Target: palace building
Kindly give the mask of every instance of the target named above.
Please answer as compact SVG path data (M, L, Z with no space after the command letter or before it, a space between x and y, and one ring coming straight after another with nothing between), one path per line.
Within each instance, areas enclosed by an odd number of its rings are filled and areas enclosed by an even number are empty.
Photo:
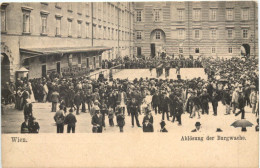
M189 57L190 55L195 56L216 56L228 58L235 56L247 55L254 56L258 56L258 9L256 1L195 1L191 2L187 1L180 2L174 1L176 2L165 1L167 2L134 2L135 16L134 22L135 34L135 38L134 42L135 46L135 54L140 56L151 57L157 56L160 52L164 51L169 55Z
M29 3L1 3L1 60L2 82L8 81L16 79L17 71L26 67L29 71L28 75L29 79L42 77L53 72L63 73L73 70L78 71L91 70L93 71L101 67L101 63L102 59L112 59L126 56L133 57L137 56L154 57L158 56L161 52L165 52L169 55L189 57L190 55L195 56L214 56L229 58L242 55L253 56L258 56L258 9L256 1L195 1L191 2L187 1L180 2L174 1L167 1L163 2L77 2L73 3L65 2L53 3L55 2Z
M16 77L16 73L21 67L29 69L29 79L42 77L54 71L59 73L74 70L94 70L101 67L101 59L113 59L119 57L132 56L134 51L133 36L133 24L134 16L133 3L125 2L102 2L52 3L47 2L37 3L1 3L1 45L2 75L2 82L10 81L14 81Z

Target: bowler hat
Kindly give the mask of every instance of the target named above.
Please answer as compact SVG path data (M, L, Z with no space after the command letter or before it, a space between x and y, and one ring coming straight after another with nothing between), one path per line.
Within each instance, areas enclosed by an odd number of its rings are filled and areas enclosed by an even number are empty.
M73 112L73 111L72 107L69 111L69 112Z
M196 126L200 126L202 124L200 122L196 122L195 125Z
M224 132L219 128L217 128L216 132Z

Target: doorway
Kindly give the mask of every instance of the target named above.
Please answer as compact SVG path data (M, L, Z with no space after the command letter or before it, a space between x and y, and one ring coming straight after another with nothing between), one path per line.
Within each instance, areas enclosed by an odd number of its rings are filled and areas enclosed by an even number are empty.
M1 69L1 79L2 83L9 82L10 82L10 61L7 55L5 54L0 55L2 56Z
M154 58L156 54L155 51L155 43L152 43L150 47L151 49L151 57Z
M137 47L137 57L140 57L142 54L141 47Z
M56 69L58 74L60 74L60 68L61 70L60 66L60 62L57 62L56 65Z
M241 54L244 56L249 57L250 55L250 45L248 44L242 44L242 47L244 48L243 51L244 49L243 53L241 50Z
M42 65L42 77L46 77L46 65Z

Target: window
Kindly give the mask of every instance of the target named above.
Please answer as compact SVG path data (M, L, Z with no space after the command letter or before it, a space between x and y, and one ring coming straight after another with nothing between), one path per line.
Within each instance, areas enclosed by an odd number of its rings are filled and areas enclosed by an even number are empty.
M244 29L242 30L243 38L248 38L248 29Z
M111 34L111 39L114 40L114 29L112 29Z
M231 54L232 54L232 47L229 47L228 49L228 53Z
M179 53L182 54L183 52L183 48L179 48Z
M247 8L243 8L241 13L242 17L242 20L249 20L249 9Z
M154 21L156 22L160 21L160 9L155 9L154 12Z
M212 21L216 21L216 19L217 9L210 9L210 20Z
M211 29L211 39L216 39L217 35L217 30L215 29Z
M104 27L103 38L106 39L107 37L106 38L107 32L106 31L106 27Z
M155 33L156 39L161 39L161 32L160 31L156 31Z
M142 39L142 32L141 31L137 31L136 34L136 38L138 39Z
M215 47L212 47L211 51L213 55L214 54L216 53Z
M30 33L30 12L27 11L23 13L23 33Z
M67 6L68 10L68 12L72 12L72 4L70 2Z
M68 36L71 37L72 37L72 20L70 19L68 19Z
M55 5L55 6L57 9L61 9L61 3L56 2Z
M184 19L184 9L178 9L178 21L183 21Z
M78 64L81 64L81 55L79 54L77 58L78 58Z
M5 32L7 30L6 27L6 8L5 7L7 6L5 6L1 8L1 32Z
M77 4L77 11L78 15L82 15L82 5L79 1Z
M184 29L178 29L178 35L179 39L184 39L185 37Z
M85 10L86 8L86 16L89 16L90 14L90 6L88 1L85 6L86 6Z
M86 58L86 67L89 68L89 58Z
M199 48L195 48L195 53L200 53Z
M43 14L41 16L41 24L42 22L41 33L43 34L47 34L47 15Z
M233 20L233 9L226 9L226 19L230 21L231 20Z
M226 30L228 31L228 38L233 38L233 30L231 29Z
M61 34L61 17L56 17L56 36L60 36Z
M193 20L196 21L200 21L201 17L201 10L199 9L193 9L194 12L193 17L194 17Z
M200 38L200 31L201 30L197 29L195 31L195 38L198 39Z
M102 28L103 27L99 26L99 37L100 39L104 37L103 36Z
M96 25L93 25L93 38L96 38L96 32L97 34L96 29Z
M110 33L110 28L108 28L108 39L110 39L111 38Z
M137 47L137 55L140 56L142 54L141 49L141 47Z
M79 21L78 22L77 34L79 39L82 35L82 24L81 23L83 22Z
M91 37L89 35L90 30L89 32L90 28L89 30L89 23L86 23L86 33L85 31L86 35L86 39L87 38Z

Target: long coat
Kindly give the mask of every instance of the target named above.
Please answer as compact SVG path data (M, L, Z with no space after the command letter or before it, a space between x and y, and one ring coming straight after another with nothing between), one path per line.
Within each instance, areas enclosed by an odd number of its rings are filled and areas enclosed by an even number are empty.
M152 124L150 123L146 124L148 125L144 124L143 127L143 132L154 132L154 129Z
M145 117L144 115L143 122L144 125L145 121L145 120L149 120L149 123L153 124L153 116L150 116L150 118L147 114Z

